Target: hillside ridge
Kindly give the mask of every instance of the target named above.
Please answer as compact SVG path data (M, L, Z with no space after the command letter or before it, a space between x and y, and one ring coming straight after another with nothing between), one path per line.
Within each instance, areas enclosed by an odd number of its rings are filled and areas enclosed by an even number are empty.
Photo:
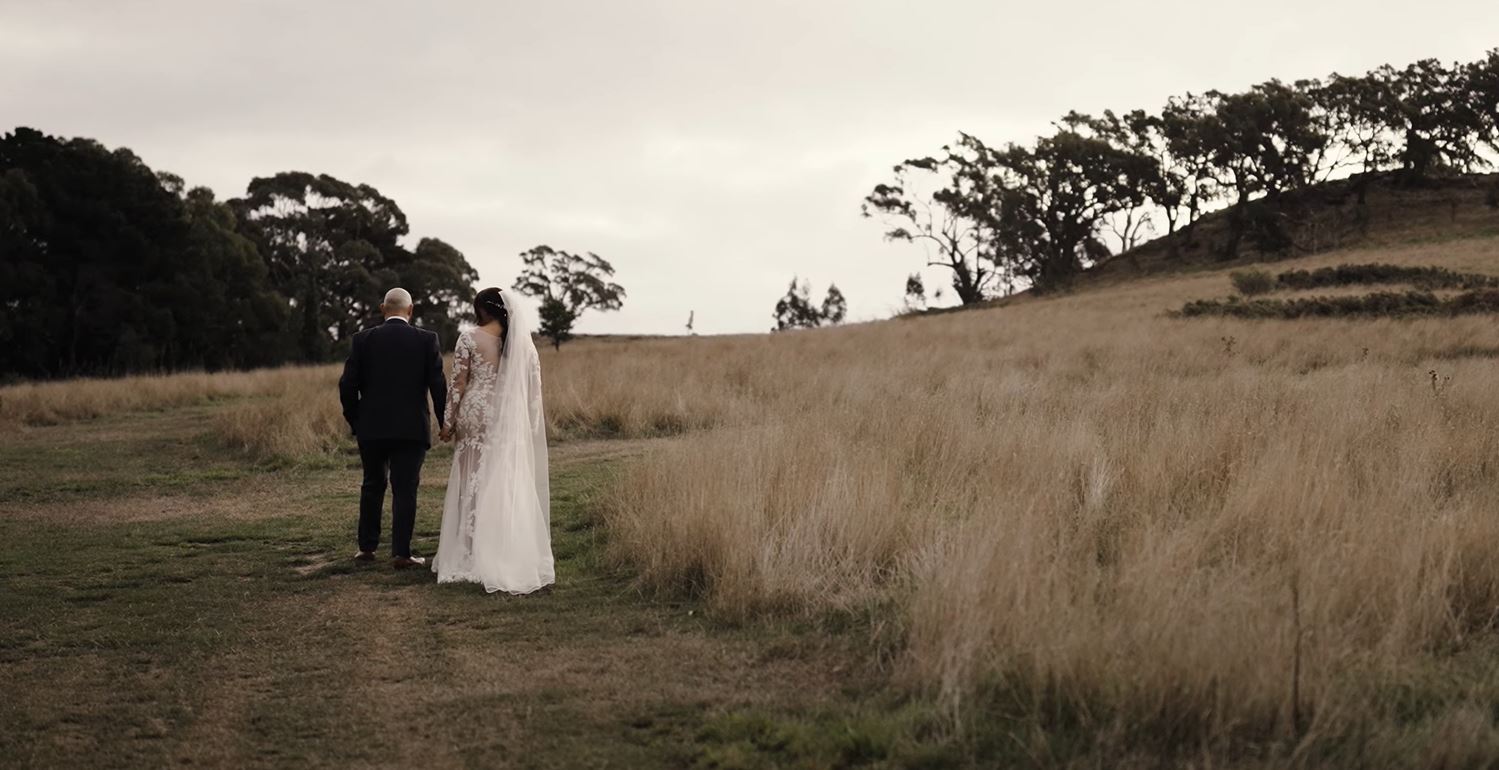
M1199 269L1220 269L1240 264L1274 262L1349 249L1478 236L1499 236L1499 174L1470 174L1404 182L1394 173L1338 178L1274 200L1262 198L1251 204L1249 218L1273 223L1272 232L1250 228L1235 259L1221 258L1232 212L1231 206L1205 214L1194 225L1153 239L1096 264L1084 271L1077 285L1135 276L1158 275Z

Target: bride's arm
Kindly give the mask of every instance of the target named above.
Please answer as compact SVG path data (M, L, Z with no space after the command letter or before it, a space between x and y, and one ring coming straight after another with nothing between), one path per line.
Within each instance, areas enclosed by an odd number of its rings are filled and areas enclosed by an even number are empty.
M452 378L449 385L443 431L449 437L455 435L456 427L456 418L462 398L466 392L472 360L473 347L470 335L466 333L460 335L455 349Z

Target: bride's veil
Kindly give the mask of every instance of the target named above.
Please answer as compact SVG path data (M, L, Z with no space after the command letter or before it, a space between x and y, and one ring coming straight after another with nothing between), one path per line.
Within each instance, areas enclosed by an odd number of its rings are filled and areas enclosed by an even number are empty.
M550 546L549 469L539 358L532 334L531 311L510 291L503 295L509 315L509 325L503 342L483 460L479 469L473 542L473 570L488 591L529 592L554 581L554 567Z

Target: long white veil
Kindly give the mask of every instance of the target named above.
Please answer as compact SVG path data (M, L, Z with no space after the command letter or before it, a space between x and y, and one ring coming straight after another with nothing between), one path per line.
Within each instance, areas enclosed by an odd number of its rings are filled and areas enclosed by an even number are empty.
M555 581L554 562L550 546L549 466L539 358L532 336L529 309L517 302L513 292L504 294L510 323L503 343L482 463L480 467L473 535L473 573L489 592L529 593Z

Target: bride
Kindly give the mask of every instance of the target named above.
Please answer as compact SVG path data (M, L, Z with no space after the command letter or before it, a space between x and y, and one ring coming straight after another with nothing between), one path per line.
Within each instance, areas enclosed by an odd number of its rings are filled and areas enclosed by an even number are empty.
M528 325L519 308L508 307L499 288L487 288L475 295L474 308L479 326L462 332L456 344L442 439L456 442L444 507L438 550L431 564L439 582L480 582L488 592L529 593L554 582L554 562L550 545L548 454L543 416L539 359Z

